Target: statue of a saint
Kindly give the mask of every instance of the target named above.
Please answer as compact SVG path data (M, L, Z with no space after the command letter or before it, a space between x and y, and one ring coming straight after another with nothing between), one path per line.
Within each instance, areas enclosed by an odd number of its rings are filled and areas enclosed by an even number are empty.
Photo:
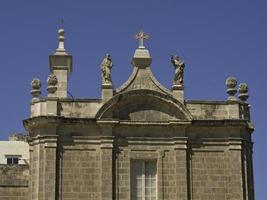
M101 70L102 84L112 84L111 75L111 69L113 65L111 58L112 57L108 54L107 53L101 64Z
M179 58L180 57L176 55L172 55L171 58L171 62L173 65L175 69L175 74L173 84L176 85L183 85L184 70L185 66L184 62Z

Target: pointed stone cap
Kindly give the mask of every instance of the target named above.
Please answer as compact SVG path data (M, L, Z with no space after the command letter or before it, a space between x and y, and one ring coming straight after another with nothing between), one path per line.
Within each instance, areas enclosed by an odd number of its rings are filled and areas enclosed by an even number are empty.
M134 90L145 90L156 91L165 95L169 96L173 96L171 92L159 83L153 75L150 66L152 59L149 52L145 47L143 43L143 39L148 39L148 35L141 31L141 32L137 33L136 38L137 39L139 39L139 45L137 49L135 51L134 55L132 59L133 71L131 75L128 79L122 86L115 90L115 95L121 93L128 92Z
M59 40L58 47L55 52L54 54L49 56L50 69L53 74L54 69L61 70L67 70L69 75L72 71L72 56L68 54L64 46L65 37L65 33L64 29L60 28L58 31L58 42Z
M139 40L139 45L137 49L136 49L132 60L132 64L136 67L140 68L144 68L149 67L152 61L152 59L149 52L145 47L144 44L144 40L149 38L149 36L145 33L142 31L140 31L140 32L136 34L135 38Z

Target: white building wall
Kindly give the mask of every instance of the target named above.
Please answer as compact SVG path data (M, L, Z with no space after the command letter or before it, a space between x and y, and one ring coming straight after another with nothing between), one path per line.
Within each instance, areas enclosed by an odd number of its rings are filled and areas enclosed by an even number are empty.
M7 164L6 156L19 156L19 164L27 164L29 161L29 145L27 142L21 141L0 141L0 164Z

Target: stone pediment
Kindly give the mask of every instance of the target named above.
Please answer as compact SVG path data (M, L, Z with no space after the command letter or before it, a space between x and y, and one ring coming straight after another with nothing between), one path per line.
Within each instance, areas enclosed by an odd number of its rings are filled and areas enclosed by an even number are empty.
M136 90L132 90L120 93L116 95L102 106L96 115L97 120L107 120L132 121L162 122L173 121L192 121L192 116L183 104L169 95L164 94L158 91L146 89L140 89Z
M132 74L126 82L119 88L116 91L117 94L120 93L129 91L134 90L144 89L156 91L167 95L172 95L172 93L167 89L160 84L153 75L151 71L150 67L142 68L134 67Z
M132 60L133 70L132 74L131 75L127 81L119 88L115 91L116 94L126 92L133 90L141 90L139 89L151 90L159 92L168 95L172 96L172 93L167 89L160 84L153 75L150 68L150 65L152 61L152 58L151 58L148 50L144 48L138 48L136 50Z
M173 93L161 85L152 74L150 67L152 59L150 56L149 51L141 45L135 52L132 60L133 70L132 74L126 82L119 88L115 91L115 95L110 98L100 109L96 115L97 120L114 120L123 121L146 122L159 122L182 121L192 121L192 116L183 103L173 96Z

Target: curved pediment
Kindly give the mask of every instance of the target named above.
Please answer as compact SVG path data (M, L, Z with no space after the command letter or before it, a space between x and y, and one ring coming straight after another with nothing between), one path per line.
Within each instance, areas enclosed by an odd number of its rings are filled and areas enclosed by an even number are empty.
M96 116L97 119L113 119L117 120L138 121L146 121L151 122L164 121L162 122L171 121L191 121L192 117L188 110L187 110L185 106L171 96L163 94L159 92L151 90L133 90L123 93L117 94L105 104L101 107Z

